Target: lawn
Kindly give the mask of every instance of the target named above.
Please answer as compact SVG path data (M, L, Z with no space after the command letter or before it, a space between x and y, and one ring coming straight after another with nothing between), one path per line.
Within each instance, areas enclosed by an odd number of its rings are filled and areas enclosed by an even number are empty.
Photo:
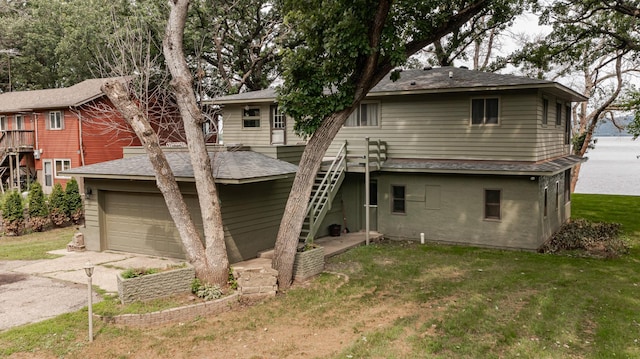
M75 231L75 227L66 227L43 232L35 232L20 236L4 236L0 237L0 260L33 260L40 259L55 258L56 256L46 252L58 249L63 249L71 240Z
M355 249L331 259L327 266L328 271L316 279L265 302L211 318L199 318L191 322L142 329L124 328L98 323L96 340L90 346L86 341L86 310L0 333L0 356L21 352L21 357L112 358L172 357L177 358L300 358L612 358L640 358L640 253L635 249L626 257L609 260L441 245L421 245L414 242L384 242ZM621 222L626 235L634 246L640 243L637 219L640 209L640 197L573 195L573 216Z

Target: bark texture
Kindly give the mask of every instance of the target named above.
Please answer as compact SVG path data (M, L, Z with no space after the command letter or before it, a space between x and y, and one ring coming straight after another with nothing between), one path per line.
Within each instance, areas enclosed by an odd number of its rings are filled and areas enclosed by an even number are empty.
M202 128L204 118L197 102L193 88L193 79L184 56L183 45L183 37L189 4L189 0L174 0L170 2L170 13L163 43L163 50L166 62L172 77L171 83L183 122L196 185L203 222L205 242L206 258L210 271L210 282L223 286L227 285L229 264L224 237L221 210L210 158L208 154Z
M116 81L104 83L102 90L133 129L141 141L146 151L155 172L157 185L164 198L171 216L179 233L189 261L194 267L199 278L209 278L210 269L205 256L205 249L184 200L173 173L159 144L158 136L152 128L144 111L139 108L136 102L132 100L127 88L122 82Z

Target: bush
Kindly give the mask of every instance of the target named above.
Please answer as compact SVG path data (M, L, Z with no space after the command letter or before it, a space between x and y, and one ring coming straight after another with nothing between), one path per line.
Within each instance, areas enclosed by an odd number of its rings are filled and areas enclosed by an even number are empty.
M51 222L49 215L49 210L46 204L45 197L41 185L37 182L33 182L31 186L28 197L28 211L29 215L28 222L28 227L37 232L41 232L47 228Z
M65 191L65 200L67 208L67 216L76 224L80 223L83 217L82 208L83 207L82 200L79 190L78 184L75 178L71 178L71 180L67 183Z
M49 197L50 217L54 224L59 227L66 225L69 220L68 214L68 208L66 203L65 192L60 184L56 182Z
M538 250L542 253L556 253L564 251L582 251L587 255L592 257L609 258L614 258L619 256L628 252L628 247L625 241L620 235L620 229L621 225L617 223L596 223L581 219L577 219L562 226L560 230Z
M219 286L206 283L202 283L199 279L195 278L192 283L192 293L196 295L196 296L205 300L212 300L221 298L223 295L223 291Z
M131 268L126 270L121 273L121 277L125 279L135 278L140 277L146 275L154 274L160 272L160 269L154 268Z
M6 232L16 235L20 235L24 227L24 209L20 193L16 191L10 191L6 197L3 206L3 223Z

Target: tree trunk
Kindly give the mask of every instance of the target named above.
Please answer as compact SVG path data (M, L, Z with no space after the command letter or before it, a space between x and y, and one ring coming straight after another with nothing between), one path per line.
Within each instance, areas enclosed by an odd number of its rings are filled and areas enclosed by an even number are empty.
M171 169L159 144L158 136L151 127L146 115L131 98L125 85L117 81L104 83L102 90L133 129L141 141L147 153L155 173L157 185L165 200L167 207L179 233L189 261L194 267L198 277L204 280L209 279L211 271L207 262L205 250L201 240Z
M220 204L211 164L201 126L204 118L196 100L192 85L193 79L184 56L183 47L183 37L189 3L189 0L174 0L169 2L171 9L163 43L163 50L167 65L172 75L172 85L183 121L187 140L188 148L194 173L195 181L203 222L206 253L206 259L211 272L211 282L222 287L227 285L229 263L226 249Z
M285 209L275 245L272 267L278 271L278 281L279 289L286 289L290 287L293 275L293 264L299 236L304 220L315 177L320 167L323 157L332 141L352 111L350 107L349 109L338 112L325 119L310 139L303 152Z

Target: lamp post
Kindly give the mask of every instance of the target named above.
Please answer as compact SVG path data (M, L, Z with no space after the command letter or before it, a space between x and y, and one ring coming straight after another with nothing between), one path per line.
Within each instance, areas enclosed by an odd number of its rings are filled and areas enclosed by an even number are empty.
M87 262L84 267L85 272L88 278L88 312L89 334L89 342L93 342L93 332L92 309L92 277L94 269L94 265L90 262Z

